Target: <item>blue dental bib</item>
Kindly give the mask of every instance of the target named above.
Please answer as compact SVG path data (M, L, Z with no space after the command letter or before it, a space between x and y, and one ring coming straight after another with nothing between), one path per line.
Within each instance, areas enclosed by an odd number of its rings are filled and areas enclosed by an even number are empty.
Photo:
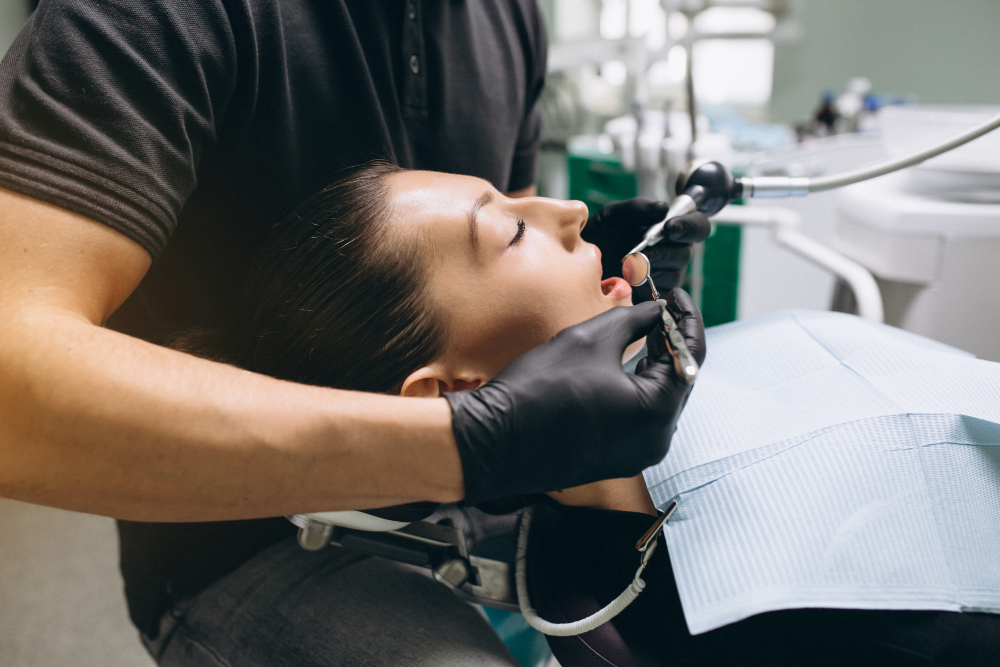
M788 311L709 329L707 357L665 459L643 473L654 502L661 509L676 498L680 506L664 531L689 630L696 635L762 612L793 608L909 609L1000 612L1000 392L1000 364L978 360L964 352L896 329L838 313Z

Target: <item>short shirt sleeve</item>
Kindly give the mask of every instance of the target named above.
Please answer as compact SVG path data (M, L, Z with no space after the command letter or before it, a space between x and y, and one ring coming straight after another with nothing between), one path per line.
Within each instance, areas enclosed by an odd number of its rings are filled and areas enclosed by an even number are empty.
M545 82L547 55L547 38L544 21L534 2L529 5L531 11L527 13L529 20L529 41L531 49L527 60L528 68L528 87L524 117L519 130L509 183L508 191L516 191L535 184L537 155L541 140L541 111L539 107L539 101Z
M125 0L43 0L0 65L0 186L55 204L110 226L142 245L155 258L160 254L177 222L178 214L197 184L197 169L202 154L217 141L217 128L235 86L236 50L229 19L220 0L172 0L164 2Z

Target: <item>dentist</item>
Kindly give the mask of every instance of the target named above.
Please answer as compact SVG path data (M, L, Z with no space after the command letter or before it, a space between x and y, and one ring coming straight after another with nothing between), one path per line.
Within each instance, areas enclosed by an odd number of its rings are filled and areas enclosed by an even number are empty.
M380 507L416 501L472 503L636 473L664 455L683 391L668 372L635 381L617 368L624 343L650 332L660 313L655 305L617 310L570 330L509 366L498 381L458 399L403 399L290 384L159 347L177 331L194 326L233 328L240 287L264 232L343 168L385 155L405 166L480 176L512 196L532 196L546 60L546 32L534 0L469 0L461 2L314 0L42 0L0 67L0 496L119 518L124 583L131 617L160 665L515 664L486 623L470 608L427 582L375 559L361 563L350 553L301 554L282 568L325 568L329 589L261 616L237 615L269 580L261 558L295 530L282 516L310 511ZM608 257L618 257L665 213L661 204L632 200L594 215L587 232ZM694 243L708 235L708 221L698 213L671 226L671 239L653 256L661 288L677 283ZM582 442L566 435L584 414L597 428ZM688 334L697 345L702 333L698 318L688 320ZM311 640L288 645L290 623ZM319 606L323 597L336 600L335 611Z

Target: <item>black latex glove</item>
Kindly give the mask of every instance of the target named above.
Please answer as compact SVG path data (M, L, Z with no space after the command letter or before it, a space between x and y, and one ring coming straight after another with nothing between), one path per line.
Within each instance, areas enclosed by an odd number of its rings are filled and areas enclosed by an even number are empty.
M463 468L466 503L473 504L502 497L562 489L604 479L633 476L661 460L666 453L682 405L691 387L675 374L670 356L651 359L640 373L628 376L620 367L624 348L647 333L649 350L663 350L656 325L662 322L660 304L647 303L628 308L617 308L564 331L550 341L522 355L488 383L476 390L445 394L452 408L453 428ZM696 307L684 291L674 290L667 299L674 311L684 314L678 326L700 364L704 354L704 329Z
M684 338L690 352L700 366L703 362L706 354L704 335L704 326L701 313L689 295L683 289L675 288L662 297L667 303L667 307L676 323L678 330ZM669 352L666 347L665 335L655 335L655 331L647 337L647 356L639 360L636 366L636 373L642 373L649 365L657 360L664 360L668 363L672 362L672 357L668 357Z
M602 253L603 277L621 276L621 261L625 254L639 243L648 228L662 220L666 215L669 207L667 203L641 198L606 204L600 211L590 217L582 232L584 240L597 245ZM691 256L691 244L705 240L712 228L706 215L696 212L672 219L666 227L663 240L643 251L650 260L653 282L662 293L680 285Z

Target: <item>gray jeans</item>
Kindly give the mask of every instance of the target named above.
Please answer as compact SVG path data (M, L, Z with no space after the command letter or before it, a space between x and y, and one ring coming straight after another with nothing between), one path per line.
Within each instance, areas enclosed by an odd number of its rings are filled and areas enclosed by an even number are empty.
M416 569L374 557L363 557L333 546L318 552L303 551L293 538L275 544L191 600L165 614L157 640L142 639L160 667L292 667L471 666L518 665L480 612Z

